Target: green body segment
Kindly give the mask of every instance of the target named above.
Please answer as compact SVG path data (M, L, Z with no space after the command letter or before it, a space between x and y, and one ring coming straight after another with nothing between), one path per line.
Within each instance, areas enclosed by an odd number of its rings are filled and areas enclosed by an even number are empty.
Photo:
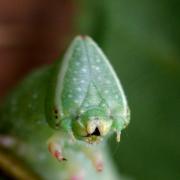
M99 141L99 137L96 138L93 133L97 127L99 130L99 135L104 136L114 131L120 132L129 122L129 114L127 102L121 85L112 67L103 53L91 38L78 36L72 43L61 62L59 60L52 65L41 69L29 75L7 98L1 109L0 120L1 120L0 129L0 136L5 137L12 137L15 143L6 148L21 159L44 179L68 179L69 175L73 172L78 163L82 169L86 167L89 172L84 172L86 179L101 179L103 180L110 179L114 180L119 179L110 160L106 150L106 145L99 147L105 157L104 160L106 167L104 171L100 173L96 173L87 160L81 153L82 147L87 148L86 142L94 143ZM47 150L47 140L55 133L63 134L60 138L63 143L66 153L72 159L67 163L60 163L53 159ZM69 132L77 139L77 143L72 145L69 141Z
M44 110L45 104L44 106L46 95L46 90L48 85L47 83L49 78L50 72L50 68L43 68L33 73L26 78L25 78L23 82L18 86L13 91L6 99L6 100L1 109L1 121L0 132L5 134L7 130L13 134L11 135L17 135L23 137L30 137L29 134L33 132L35 127L39 124L39 128L41 127L48 126L45 115L45 108Z

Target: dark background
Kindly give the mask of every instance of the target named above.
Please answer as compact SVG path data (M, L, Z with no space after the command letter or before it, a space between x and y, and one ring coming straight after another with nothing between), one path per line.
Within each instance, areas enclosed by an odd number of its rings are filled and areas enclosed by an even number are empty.
M10 89L26 74L34 68L41 66L41 64L49 63L53 61L61 53L69 42L70 36L73 31L73 24L74 10L72 1L68 0L67 1L57 0L12 0L0 0L0 97L4 96L7 92Z
M2 97L28 72L33 68L52 61L58 57L63 52L74 35L79 34L89 34L94 38L106 53L120 78L127 96L132 115L131 122L128 128L123 132L121 143L117 145L114 139L110 140L113 145L111 151L118 168L121 173L139 180L176 180L180 179L180 50L180 38L179 34L180 30L180 13L179 9L180 1L176 0L110 0L99 1L95 0L73 0L69 1L55 0L48 1L36 0L13 0L0 1L0 93Z

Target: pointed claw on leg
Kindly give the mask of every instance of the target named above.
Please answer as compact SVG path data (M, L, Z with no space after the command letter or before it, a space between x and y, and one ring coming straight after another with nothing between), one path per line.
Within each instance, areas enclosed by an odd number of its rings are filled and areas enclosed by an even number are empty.
M64 161L67 160L67 159L63 157L60 151L56 150L53 155L55 158L56 156L56 159L60 161Z
M48 144L48 149L49 151L52 155L54 157L59 161L63 161L67 160L67 159L63 157L61 149L59 145L55 143L51 142Z
M98 172L101 172L103 170L103 166L104 166L103 160L101 152L98 151L93 148L82 148L82 150L85 154L91 161L93 165Z
M93 156L93 157L92 161L94 165L96 170L99 172L103 171L104 164L102 158L102 156L100 152L96 152Z
M103 162L98 162L96 165L96 169L99 173L100 172L103 170Z

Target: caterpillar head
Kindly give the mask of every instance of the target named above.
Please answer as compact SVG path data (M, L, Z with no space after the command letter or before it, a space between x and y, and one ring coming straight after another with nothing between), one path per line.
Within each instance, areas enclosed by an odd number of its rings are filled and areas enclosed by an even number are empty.
M50 77L46 102L46 111L48 123L54 128L58 130L59 129L70 131L73 133L76 138L91 143L98 143L107 135L111 132L115 131L117 134L117 140L119 141L120 132L129 122L129 114L127 102L122 86L116 74L107 58L102 51L92 39L86 36L77 36L68 49L62 61L58 61L53 65L49 75Z
M76 138L84 141L90 144L97 143L98 143L103 140L104 137L109 134L112 124L113 121L107 116L106 112L104 112L99 108L94 108L89 110L88 110L85 112L84 112L73 121L72 122L72 130Z

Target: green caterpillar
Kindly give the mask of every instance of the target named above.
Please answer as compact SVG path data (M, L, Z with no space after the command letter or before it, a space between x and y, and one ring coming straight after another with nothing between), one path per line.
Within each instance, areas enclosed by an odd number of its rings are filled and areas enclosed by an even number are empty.
M18 175L19 179L49 179L76 180L87 179L115 180L120 178L112 164L108 154L106 139L115 132L118 143L120 140L120 132L128 125L130 118L130 114L126 98L121 85L112 67L104 54L101 50L91 38L86 36L78 36L73 41L67 51L62 61L58 60L53 64L38 70L29 75L7 98L1 109L0 120L0 145L3 149L2 154L9 152L18 159L22 159L24 166L30 167L36 176L32 178L26 174L23 175L20 168ZM4 162L0 155L0 163ZM4 165L5 170L7 165Z

